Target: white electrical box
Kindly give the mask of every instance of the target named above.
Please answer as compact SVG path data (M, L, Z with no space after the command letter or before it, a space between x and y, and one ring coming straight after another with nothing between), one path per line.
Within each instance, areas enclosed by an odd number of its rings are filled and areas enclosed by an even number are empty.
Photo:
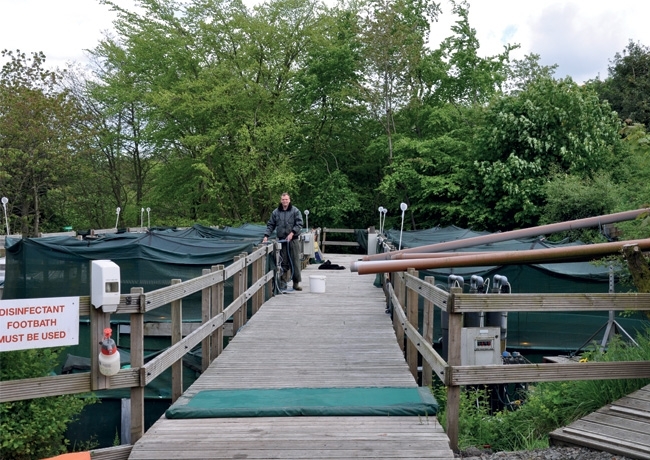
M96 260L91 262L91 304L96 308L101 308L106 313L115 312L120 302L120 269L118 265L109 260Z
M461 365L485 365L502 364L501 350L500 331L500 327L468 327L461 329Z

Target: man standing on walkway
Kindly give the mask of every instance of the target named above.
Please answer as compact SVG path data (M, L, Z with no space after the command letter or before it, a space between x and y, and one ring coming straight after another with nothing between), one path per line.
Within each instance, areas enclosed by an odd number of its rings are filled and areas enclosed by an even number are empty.
M282 245L281 252L282 268L285 274L290 270L293 282L293 289L297 291L301 291L301 267L299 238L303 224L302 215L299 209L292 205L289 194L285 192L281 196L280 204L272 213L267 223L267 227L264 235L263 242L266 243L270 235L275 231L279 240L287 240Z

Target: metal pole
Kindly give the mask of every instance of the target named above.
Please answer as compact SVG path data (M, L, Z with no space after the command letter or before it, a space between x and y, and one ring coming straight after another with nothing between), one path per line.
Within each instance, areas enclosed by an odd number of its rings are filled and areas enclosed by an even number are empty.
M458 255L438 258L390 260L355 261L350 264L350 271L362 274L391 273L389 272L406 271L409 267L417 270L426 269L458 267L469 267L556 262L568 262L589 260L620 252L625 245L636 245L643 250L650 250L650 239L644 239L557 248L517 251L504 251L496 253L487 253L467 255Z
M1 201L3 206L4 212L4 216L6 224L6 232L7 238L9 235L9 225L7 213L7 205L8 201L9 201L7 197L2 197Z
M378 260L387 260L395 258L397 254L417 252L421 253L428 252L440 252L497 242L510 240L520 238L533 237L581 228L587 228L617 222L632 220L645 213L650 213L650 208L643 208L635 210L594 217L575 220L511 231L451 241L390 252L364 256L363 261Z

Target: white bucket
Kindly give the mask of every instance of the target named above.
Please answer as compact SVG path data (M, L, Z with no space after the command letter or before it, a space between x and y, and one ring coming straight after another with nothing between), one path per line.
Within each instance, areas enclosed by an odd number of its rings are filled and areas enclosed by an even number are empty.
M309 276L310 282L310 292L315 293L325 293L326 287L326 276L317 276L311 275L313 276Z

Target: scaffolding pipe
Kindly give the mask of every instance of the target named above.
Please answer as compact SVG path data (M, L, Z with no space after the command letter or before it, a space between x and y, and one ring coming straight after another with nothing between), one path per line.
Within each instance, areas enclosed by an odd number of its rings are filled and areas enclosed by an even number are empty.
M620 252L624 246L635 245L644 250L650 250L650 239L624 241L557 248L516 251L503 251L491 253L485 253L466 255L446 255L448 257L432 258L383 260L373 261L353 261L349 269L353 272L357 272L361 275L405 271L410 268L418 270L427 269L462 267L471 267L539 263L565 262L583 260L591 260Z
M622 221L633 220L643 214L650 212L650 208L643 208L635 210L557 223L493 234L439 243L372 255L363 257L363 261L395 259L397 255L405 253L426 253L441 252L498 242L522 238L533 237L565 231L598 226Z

